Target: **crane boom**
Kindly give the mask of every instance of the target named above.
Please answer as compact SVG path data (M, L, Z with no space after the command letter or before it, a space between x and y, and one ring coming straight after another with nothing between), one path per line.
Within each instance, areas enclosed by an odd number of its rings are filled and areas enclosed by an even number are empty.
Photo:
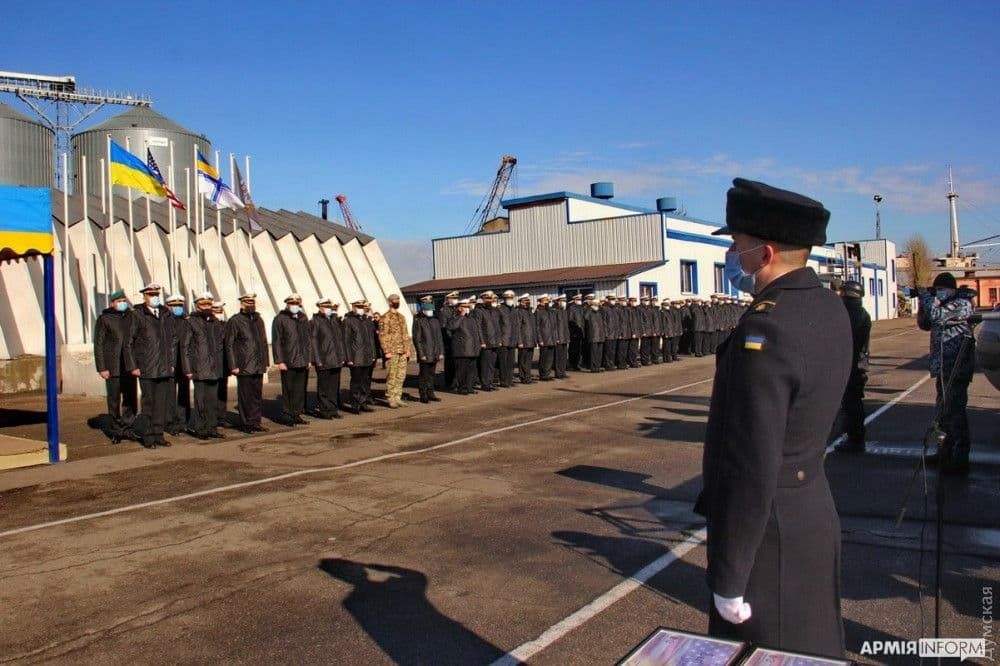
M517 161L516 157L509 155L504 155L501 159L496 175L490 190L474 213L470 229L475 229L476 233L482 231L486 223L498 216L501 202L512 177Z
M362 230L355 218L348 204L346 195L340 194L334 197L340 206L345 225L354 231L361 232Z

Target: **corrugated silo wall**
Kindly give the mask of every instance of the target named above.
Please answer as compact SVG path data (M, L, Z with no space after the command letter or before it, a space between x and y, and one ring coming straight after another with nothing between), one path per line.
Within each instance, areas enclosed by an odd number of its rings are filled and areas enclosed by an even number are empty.
M54 182L54 133L43 125L10 115L0 115L0 183L23 186L40 187L52 187Z
M189 169L193 181L195 174L193 151L196 145L214 166L214 154L207 138L165 129L132 128L105 131L97 130L80 132L71 138L71 148L73 159L74 186L80 182L80 155L87 155L87 186L91 193L100 196L102 179L101 159L105 159L105 169L107 169L107 136L124 148L128 140L131 152L145 162L147 145L165 178L169 181L170 150L169 143L173 142L173 160L174 191L182 201L188 201L188 186L185 182L185 168ZM222 177L228 181L227 157L222 155ZM124 197L126 190L116 186L115 193ZM133 200L142 194L133 190ZM192 193L197 190L193 182L190 186Z

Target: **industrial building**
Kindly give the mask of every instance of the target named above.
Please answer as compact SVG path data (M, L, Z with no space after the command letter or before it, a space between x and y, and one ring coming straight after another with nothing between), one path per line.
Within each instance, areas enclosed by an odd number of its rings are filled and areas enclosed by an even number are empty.
M406 286L402 292L411 300L424 294L441 295L456 290L467 294L510 288L533 295L591 293L601 296L656 296L660 298L707 298L714 294L738 295L725 278L723 268L730 239L711 235L720 225L676 213L676 201L670 197L657 199L655 208L645 208L616 202L612 183L594 183L589 196L566 191L504 200L502 204L509 216L506 224L492 226L502 230L433 239L433 279ZM889 240L834 242L814 249L808 262L825 282L857 278L866 288L865 304L874 320L896 317L895 245Z
M320 296L330 296L343 307L356 299L368 299L376 312L388 310L385 295L401 291L376 239L359 231L303 212L256 208L260 228L251 234L245 212L209 209L194 219L194 147L209 156L212 147L208 139L141 105L69 137L72 148L72 194L51 188L56 264L65 267L56 287L58 326L63 346L61 356L63 392L103 394L103 384L94 370L90 354L93 325L114 288L123 288L130 299L138 302L141 285L153 281L162 284L166 293L179 293L188 298L208 288L235 311L239 294L253 289L258 295L257 308L267 321L284 306L284 298L293 291L301 295L308 311ZM43 288L40 263L31 259L0 264L0 392L40 388L44 347L41 312ZM53 188L53 130L0 102L0 183ZM111 199L102 167L108 136L143 159L148 146L166 178L172 165L177 197L188 204L186 211L172 209L168 202L150 201L116 185Z

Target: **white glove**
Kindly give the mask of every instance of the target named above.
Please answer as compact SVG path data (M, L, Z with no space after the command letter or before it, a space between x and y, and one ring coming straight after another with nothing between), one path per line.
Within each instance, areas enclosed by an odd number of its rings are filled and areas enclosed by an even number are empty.
M742 596L731 598L726 598L713 593L713 597L715 606L722 618L728 622L734 624L740 624L751 618L751 608L749 604L744 602Z

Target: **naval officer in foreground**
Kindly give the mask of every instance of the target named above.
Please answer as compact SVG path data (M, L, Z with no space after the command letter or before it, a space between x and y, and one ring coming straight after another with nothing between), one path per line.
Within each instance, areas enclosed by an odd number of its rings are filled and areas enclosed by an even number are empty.
M754 295L754 303L719 349L703 459L704 487L695 509L707 518L708 552L707 580L713 596L709 621L710 635L748 640L771 647L843 657L844 644L840 602L840 524L823 466L825 446L849 376L852 352L851 331L846 311L836 294L823 286L813 269L806 266L811 246L825 243L829 212L817 201L760 183L737 178L727 197L726 226L714 233L731 235L733 242L726 256L726 275L735 288Z

